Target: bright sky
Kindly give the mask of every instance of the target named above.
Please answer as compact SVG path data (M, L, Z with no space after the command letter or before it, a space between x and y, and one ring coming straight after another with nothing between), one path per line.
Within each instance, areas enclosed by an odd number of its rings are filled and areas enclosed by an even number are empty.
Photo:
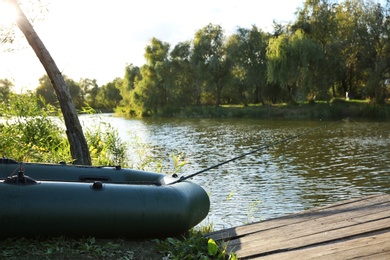
M68 0L64 1L52 0L45 20L34 24L35 29L57 64L62 73L76 81L82 78L97 79L99 86L107 83L118 77L124 77L124 69L126 65L132 63L137 66L141 66L145 63L144 56L144 49L151 39L155 37L164 42L170 43L172 47L181 42L193 39L195 32L210 23L221 25L227 36L235 32L238 27L250 28L253 24L265 31L272 31L273 20L280 22L288 22L293 20L296 9L302 5L303 0L199 0L195 1L161 0L138 1L120 0ZM0 52L0 78L7 78L14 81L16 90L35 89L38 85L38 79L46 73L24 38L22 42L25 48L10 53Z

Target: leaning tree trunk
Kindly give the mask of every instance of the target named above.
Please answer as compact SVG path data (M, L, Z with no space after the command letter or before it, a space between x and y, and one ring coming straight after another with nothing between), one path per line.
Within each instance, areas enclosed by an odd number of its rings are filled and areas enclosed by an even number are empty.
M24 35L44 67L54 87L61 109L64 119L67 131L66 131L70 146L70 151L75 164L91 165L91 159L87 143L71 96L67 85L62 75L50 54L37 34L18 4L16 0L7 0L15 6L18 14L17 25Z

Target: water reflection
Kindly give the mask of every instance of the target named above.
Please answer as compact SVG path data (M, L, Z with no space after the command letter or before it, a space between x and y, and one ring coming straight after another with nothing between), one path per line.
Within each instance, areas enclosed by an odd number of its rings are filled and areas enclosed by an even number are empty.
M213 223L215 229L219 229L278 216L355 197L381 192L390 193L389 171L388 162L390 158L390 122L350 122L335 125L300 137L289 142L280 144L194 177L193 181L205 188L211 199L211 211L205 223ZM274 142L327 124L319 121L298 121L235 119L218 120L208 119L164 119L130 120L103 115L102 119L117 128L123 140L129 141L136 135L144 142L149 144L157 150L156 156L169 161L169 155L173 152L184 152L186 159L190 164L186 165L184 174L190 174ZM83 122L89 122L93 116L80 117Z

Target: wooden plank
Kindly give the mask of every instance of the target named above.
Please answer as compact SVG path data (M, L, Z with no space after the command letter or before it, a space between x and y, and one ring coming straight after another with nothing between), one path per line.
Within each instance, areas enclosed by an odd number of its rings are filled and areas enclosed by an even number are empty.
M325 260L330 259L334 260L339 259L353 259L357 257L372 258L380 258L387 254L387 259L389 259L390 253L390 232L366 237L360 237L348 240L340 240L335 242L312 247L305 248L259 257L251 259L272 260L279 260L300 259L304 260L307 259L312 259Z
M305 236L317 233L328 231L332 229L338 229L346 227L350 227L358 225L359 223L372 221L390 216L390 203L381 204L388 207L376 207L370 210L353 211L349 211L334 215L327 215L313 219L306 220L301 222L283 226L277 228L266 230L248 235L237 239L230 240L229 247L233 247L237 244L241 245L247 242L251 243L258 240L263 241L265 236L269 240L278 241L283 238L299 235L300 236Z
M309 210L279 218L211 233L206 236L217 240L227 240L227 251L235 252L239 258L247 258L258 257L266 259L347 259L351 258L390 259L390 195L378 194L361 198L345 201L319 208Z
M339 228L327 231L325 230L319 233L317 232L310 234L305 234L304 236L301 234L294 234L294 231L287 235L280 232L280 238L273 237L272 239L258 239L231 247L228 243L228 251L233 251L240 257L244 257L253 256L270 253L277 251L285 251L317 244L334 241L340 239L344 239L350 237L362 235L367 234L365 233L380 231L388 229L390 232L390 218L367 222L355 226L355 228L348 227Z
M335 211L342 209L344 210L359 207L371 206L376 204L380 204L384 202L389 201L389 198L382 194L377 194L355 199L353 199L329 205L314 209L307 210L299 213L293 214L278 218L254 223L237 227L227 229L210 233L205 236L212 238L217 241L220 240L229 240L240 237L250 234L270 229L277 228L308 220L309 219L313 219L317 217L316 215L320 213L324 215L327 214L334 214Z

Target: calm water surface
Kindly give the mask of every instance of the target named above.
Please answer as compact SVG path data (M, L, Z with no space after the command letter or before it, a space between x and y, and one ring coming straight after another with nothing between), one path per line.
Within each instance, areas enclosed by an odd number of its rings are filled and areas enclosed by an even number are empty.
M310 208L330 204L342 200L381 192L390 194L390 122L362 122L350 121L340 123L309 133L291 141L285 142L196 176L191 180L201 186L210 194L211 208L208 217L201 225L212 223L215 230L280 216ZM173 165L169 154L184 153L187 163L180 175L190 174L256 149L260 147L318 127L328 125L330 122L312 121L233 119L165 119L129 120L105 114L98 116L81 116L80 118L85 128L93 126L100 121L108 122L119 131L121 139L132 144L136 138L152 147L158 157L165 161L167 165Z

